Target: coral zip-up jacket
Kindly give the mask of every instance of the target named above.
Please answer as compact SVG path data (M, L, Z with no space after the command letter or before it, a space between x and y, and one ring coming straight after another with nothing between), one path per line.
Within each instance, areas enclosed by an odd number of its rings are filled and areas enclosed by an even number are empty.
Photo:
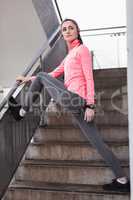
M71 45L71 49L65 58L57 68L50 73L49 73L52 77L56 78L64 73L64 84L68 90L77 94L86 100L87 104L94 104L94 84L92 67L92 63L91 54L87 47L84 45L79 43L79 40L75 39Z

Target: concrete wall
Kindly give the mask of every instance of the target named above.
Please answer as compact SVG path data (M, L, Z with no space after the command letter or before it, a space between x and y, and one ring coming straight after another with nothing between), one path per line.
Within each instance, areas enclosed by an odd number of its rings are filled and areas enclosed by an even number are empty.
M10 87L12 83L14 83L15 78L17 75L22 73L36 53L37 51L42 45L46 40L46 36L44 31L40 23L39 17L38 16L33 5L32 0L0 0L0 86L6 87Z
M133 15L133 1L129 0L127 0L127 39L128 57L128 97L129 119L129 133L130 151L130 169L131 187L131 199L133 199L133 21L132 23Z

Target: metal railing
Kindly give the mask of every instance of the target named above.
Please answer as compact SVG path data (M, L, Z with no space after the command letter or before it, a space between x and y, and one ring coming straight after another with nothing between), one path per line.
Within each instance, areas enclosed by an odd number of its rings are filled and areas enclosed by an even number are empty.
M20 161L21 161L29 143L35 132L35 130L38 126L40 121L40 108L37 108L33 109L34 114L29 112L24 119L19 122L16 122L11 116L9 111L8 110L7 102L10 97L15 94L17 96L21 96L21 92L23 92L23 87L25 86L19 86L19 82L15 82L10 90L3 100L0 105L0 113L2 113L0 123L0 138L1 136L0 145L0 158L1 162L0 169L0 199L2 198L11 180L19 165ZM44 59L50 56L48 55L54 47L58 42L60 38L60 34L59 27L57 29L48 40L49 47L47 49L45 45L45 43L42 47L37 53L22 75L24 76L31 75L36 72L38 68L42 67L43 63Z
M51 49L50 47L53 47L56 42L60 37L60 27L57 28L57 29L52 35L49 39L48 41L49 45L49 46L46 50L46 43L41 47L31 62L27 67L25 71L21 74L26 77L33 68L38 61L39 59L40 63L40 66L42 66L42 60L47 56ZM15 82L11 88L11 89L8 93L4 98L0 104L0 113L6 104L8 100L14 93L18 88L19 86L19 82L16 82L15 80Z
M36 129L38 126L40 122L40 116L41 112L40 111L40 107L33 109L34 114L30 112L28 112L24 119L19 122L17 122L11 117L10 112L8 109L8 99L12 96L19 99L21 95L27 86L27 89L29 85L22 85L20 86L19 82L15 81L8 93L3 98L0 104L0 138L1 136L0 145L0 158L1 162L0 169L0 199L3 197L12 179L12 178L16 171L30 142L30 141L34 134ZM43 66L45 61L52 57L51 53L56 46L57 45L61 43L60 24L53 33L42 46L36 54L25 70L22 74L23 76L27 76L35 74L42 69L39 68L44 68Z
M93 67L94 69L111 68L117 68L126 67L127 65L127 56L126 37L126 27L124 26L120 26L116 27L111 27L95 29L91 29L81 30L81 35L84 42L93 53Z
M81 29L80 32L84 42L88 47L90 50L92 54L93 60L93 69L112 68L116 68L127 67L127 58L126 54L127 50L126 43L126 26L113 26L111 27L92 28L90 29ZM58 15L61 22L62 22L63 18L63 17L59 3L57 0L53 0L54 3L56 8L57 14ZM110 46L109 46L111 42L114 43L112 47L110 49ZM104 47L103 43L105 44L107 45L108 42L108 46ZM102 46L101 44L102 40L103 41ZM104 43L104 40L106 40L106 42ZM100 50L99 47L102 47Z

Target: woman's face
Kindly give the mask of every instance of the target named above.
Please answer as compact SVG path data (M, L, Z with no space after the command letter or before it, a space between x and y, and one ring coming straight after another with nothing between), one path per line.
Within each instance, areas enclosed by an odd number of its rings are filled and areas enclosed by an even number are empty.
M77 38L79 33L79 31L77 29L76 25L71 21L65 21L62 25L61 27L61 31L64 39L66 42L70 42Z

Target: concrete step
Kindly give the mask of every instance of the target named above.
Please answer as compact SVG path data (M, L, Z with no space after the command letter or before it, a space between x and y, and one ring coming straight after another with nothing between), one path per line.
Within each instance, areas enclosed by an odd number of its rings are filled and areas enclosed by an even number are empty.
M101 69L103 70L95 70L94 72L94 76L95 88L112 88L118 86L119 86L119 87L127 84L127 79L126 70L118 69L114 70L110 69L105 70Z
M118 98L106 99L97 99L97 105L96 110L97 114L100 114L102 112L117 111L119 112L127 115L128 113L128 105L127 96L124 97L124 95L122 98L116 97Z
M113 111L107 112L103 110L101 112L97 112L96 114L95 121L97 125L119 125L124 126L128 124L128 118L127 114L118 112L117 111ZM56 115L56 113L48 113L47 118L47 125L52 126L58 125L59 127L63 125L76 125L76 123L71 114L69 113L59 113L59 115Z
M96 116L95 121L97 125L127 125L128 123L128 117L127 112L124 112L124 110L120 110L120 112L116 111L105 111L96 113Z
M99 154L96 149L95 149L91 146L89 142L58 142L50 141L52 142L39 143L31 144L28 148L25 157L25 159L48 160L65 160L90 161L96 161L94 160L100 161L104 159L99 155ZM108 143L108 145L110 148L114 153L120 160L127 160L129 159L128 144L126 143Z
M116 97L114 98L118 97L118 98L126 95L127 97L127 85L122 85L124 86L120 85L122 86L117 86L109 88L105 88L99 87L100 88L95 88L96 96L97 97L99 97L100 95L101 99L111 99L112 97Z
M65 141L78 142L86 141L86 139L80 130L80 129L77 128L72 126L61 126L63 127L54 126L52 127L48 126L46 127L38 128L34 136L34 141L37 142L41 142L54 141L61 142ZM101 134L105 141L112 141L127 142L128 140L128 127L126 126L98 126L99 134Z
M113 78L111 77L115 78L119 78L122 77L122 78L127 76L127 68L111 68L113 69L109 68L111 69L98 69L94 70L94 76L98 79L103 79L104 77L109 78Z
M105 88L103 89L108 88L121 87L127 85L127 79L126 77L122 77L118 78L120 77L114 77L116 78L112 77L107 78L109 77L105 77L100 79L94 78L95 88L96 89L101 88Z
M119 112L127 115L128 113L128 109L127 92L127 87L123 87L121 88L115 88L103 90L101 89L102 90L97 90L96 93L95 100L96 98L97 109L96 109L98 113L104 110L105 111L117 111Z
M96 185L103 185L104 183L108 183L114 176L112 170L103 162L92 162L84 161L80 162L76 161L56 161L33 160L26 161L28 160L26 160L22 162L22 163L19 167L15 176L15 180L20 181L34 181L34 180L42 182L61 183L81 184ZM128 173L128 167L129 167L127 162L125 162L121 164L125 168L127 175Z
M124 200L128 200L130 199L130 195L126 193L120 192L113 192L105 191L99 186L88 185L68 184L54 184L42 182L34 182L36 181L30 182L24 182L20 181L22 182L17 182L11 185L6 194L3 200L75 200Z

